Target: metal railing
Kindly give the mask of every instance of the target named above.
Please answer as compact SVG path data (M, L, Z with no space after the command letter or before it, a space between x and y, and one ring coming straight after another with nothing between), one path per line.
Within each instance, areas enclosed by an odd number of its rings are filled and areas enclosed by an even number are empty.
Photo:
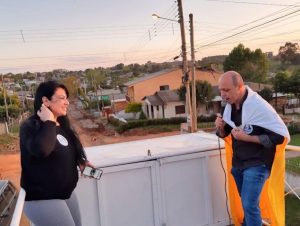
M21 188L19 192L18 199L15 208L14 212L10 226L19 226L23 210L24 203L26 194L25 190Z

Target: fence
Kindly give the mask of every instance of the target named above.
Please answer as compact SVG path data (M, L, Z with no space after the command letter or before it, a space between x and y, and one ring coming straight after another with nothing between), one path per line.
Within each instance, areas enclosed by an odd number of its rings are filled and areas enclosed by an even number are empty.
M21 122L29 116L29 112L25 112L17 118L9 118L8 122L0 122L0 135L8 133L13 133L18 132L18 130L20 126Z

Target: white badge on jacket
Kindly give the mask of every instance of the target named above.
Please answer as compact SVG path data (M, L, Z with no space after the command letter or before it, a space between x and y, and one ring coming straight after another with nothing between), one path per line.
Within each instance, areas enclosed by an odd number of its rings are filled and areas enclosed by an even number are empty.
M66 138L60 134L56 134L58 135L56 136L58 141L59 141L60 144L64 146L68 146L68 142Z

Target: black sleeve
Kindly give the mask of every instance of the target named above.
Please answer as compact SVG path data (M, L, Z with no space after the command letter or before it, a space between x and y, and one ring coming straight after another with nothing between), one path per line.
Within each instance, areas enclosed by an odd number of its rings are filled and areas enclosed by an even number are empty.
M265 129L265 133L258 136L261 144L266 148L272 148L277 145L280 144L282 144L284 140L284 136L278 134L269 130Z
M218 131L217 129L216 135L221 138L225 138L226 137L231 133L232 127L227 124L226 123L224 128L225 134L225 136L224 137L220 136L219 132Z
M56 142L56 126L55 122L49 121L43 122L35 120L30 119L27 121L21 126L20 131L20 143L21 149L24 148L32 155L36 157L41 158L49 156L53 150L55 146Z

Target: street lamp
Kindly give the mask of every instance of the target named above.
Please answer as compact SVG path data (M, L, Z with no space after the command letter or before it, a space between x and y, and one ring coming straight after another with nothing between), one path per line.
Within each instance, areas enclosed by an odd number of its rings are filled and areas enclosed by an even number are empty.
M160 16L154 13L152 14L152 18L157 19L163 19L175 22L179 22L177 23L181 22L178 20L166 18Z

